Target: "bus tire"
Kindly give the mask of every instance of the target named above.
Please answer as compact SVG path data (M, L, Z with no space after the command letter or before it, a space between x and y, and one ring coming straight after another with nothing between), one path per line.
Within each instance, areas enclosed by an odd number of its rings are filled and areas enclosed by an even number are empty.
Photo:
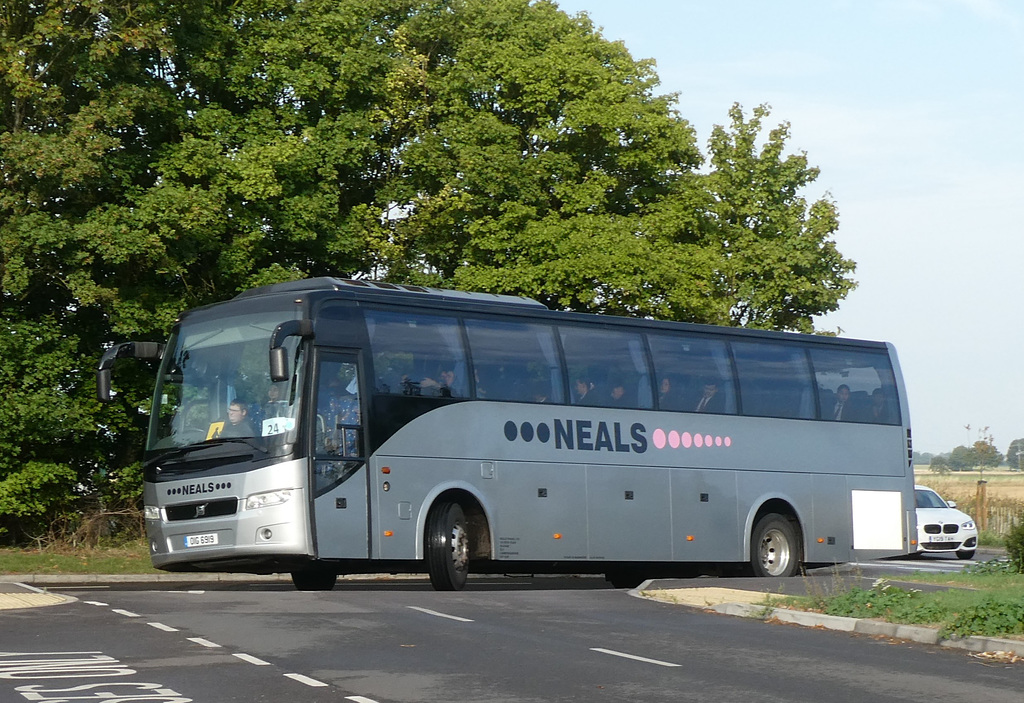
M436 591L459 591L465 586L469 571L469 562L470 542L466 518L460 504L444 502L433 508L428 519L426 542L426 560L431 584Z
M613 588L620 589L632 589L637 587L646 580L645 574L641 571L634 569L624 568L610 571L605 573L605 579Z
M789 577L798 574L802 552L800 538L794 522L777 513L769 513L760 518L754 527L751 538L751 566L755 577Z
M297 571L290 574L293 583L296 589L300 591L328 591L333 590L337 580L337 574L326 571Z

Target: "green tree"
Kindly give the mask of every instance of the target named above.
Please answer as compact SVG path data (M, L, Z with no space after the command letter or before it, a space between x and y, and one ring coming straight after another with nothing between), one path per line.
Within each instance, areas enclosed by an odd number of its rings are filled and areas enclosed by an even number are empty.
M996 448L994 444L994 438L989 432L989 427L984 427L979 432L979 437L972 447L972 453L975 466L983 473L986 468L996 468L1003 460L1003 456Z
M658 80L650 61L635 61L621 43L604 40L585 16L569 17L547 0L7 0L0 9L0 459L0 533L36 534L81 512L83 495L98 497L107 508L136 499L150 375L142 363L119 368L117 403L101 409L93 399L92 369L102 346L124 339L162 340L180 310L231 296L251 286L314 275L356 276L531 295L556 308L810 331L813 316L832 310L851 288L852 264L835 250L836 209L827 199L807 205L799 193L818 176L804 155L784 156L788 127L778 126L757 149L768 108L756 107L750 120L734 105L729 126L714 130L707 171L690 125L672 108L674 96L656 95Z
M1006 453L1006 461L1011 470L1021 470L1024 459L1024 439L1015 439L1010 444Z
M954 471L971 471L976 465L976 461L973 449L961 445L954 448L951 453L948 460L950 469Z
M126 258L148 244L115 234L98 242L84 225L114 203L127 203L132 194L153 184L157 176L147 167L157 148L172 135L168 123L169 87L147 70L159 65L165 41L153 4L10 0L0 11L0 250L0 534L37 535L66 526L76 513L75 492L99 493L107 503L138 492L136 465L140 436L142 394L128 391L121 407L112 409L99 421L89 373L101 344L112 337L110 326L112 307L100 305L91 291L97 281L126 275L125 284L130 290L133 270ZM101 249L120 266L101 265L92 252ZM131 332L147 335L163 331L149 321ZM146 305L141 295L133 304Z
M932 456L929 466L932 472L942 475L949 473L950 469L950 465L949 460L945 457L940 455Z
M840 255L832 238L839 225L836 204L824 198L808 205L799 192L819 176L818 168L809 167L806 154L784 156L785 141L789 136L789 125L785 123L770 131L764 145L757 150L763 122L770 112L766 106L757 107L748 121L737 104L730 111L731 131L719 126L714 129L710 141L712 172L706 177L711 198L709 246L718 254L715 295L720 300L729 317L723 323L769 329L786 329L811 332L813 316L837 309L839 303L855 285L848 277L856 264Z

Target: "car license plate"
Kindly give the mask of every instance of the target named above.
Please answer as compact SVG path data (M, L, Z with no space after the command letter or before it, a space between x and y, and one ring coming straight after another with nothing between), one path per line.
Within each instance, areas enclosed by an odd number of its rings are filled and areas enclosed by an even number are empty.
M184 538L185 547L188 548L218 545L218 533L205 533L207 534L189 535Z
M956 541L954 536L950 535L935 535L930 539L934 543L938 543L951 542Z

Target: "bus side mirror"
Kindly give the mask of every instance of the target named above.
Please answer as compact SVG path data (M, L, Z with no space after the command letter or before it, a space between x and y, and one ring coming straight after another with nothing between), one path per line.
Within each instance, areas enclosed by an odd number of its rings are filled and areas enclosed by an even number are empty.
M156 342L126 342L114 346L104 352L98 364L96 380L97 386L97 397L102 402L109 402L111 398L111 370L117 358L131 358L155 360L163 359L164 345Z
M296 336L303 338L311 338L313 334L313 322L308 319L286 321L278 325L271 336L269 354L270 377L273 382L281 382L289 380L291 376L288 367L287 351L282 344L287 337Z

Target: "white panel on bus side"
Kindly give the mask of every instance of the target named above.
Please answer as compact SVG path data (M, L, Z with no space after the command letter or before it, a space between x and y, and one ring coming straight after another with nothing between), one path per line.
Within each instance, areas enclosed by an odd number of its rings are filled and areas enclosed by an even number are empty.
M853 526L853 546L855 550L900 550L903 546L903 510L901 492L890 491L853 490L851 495Z

